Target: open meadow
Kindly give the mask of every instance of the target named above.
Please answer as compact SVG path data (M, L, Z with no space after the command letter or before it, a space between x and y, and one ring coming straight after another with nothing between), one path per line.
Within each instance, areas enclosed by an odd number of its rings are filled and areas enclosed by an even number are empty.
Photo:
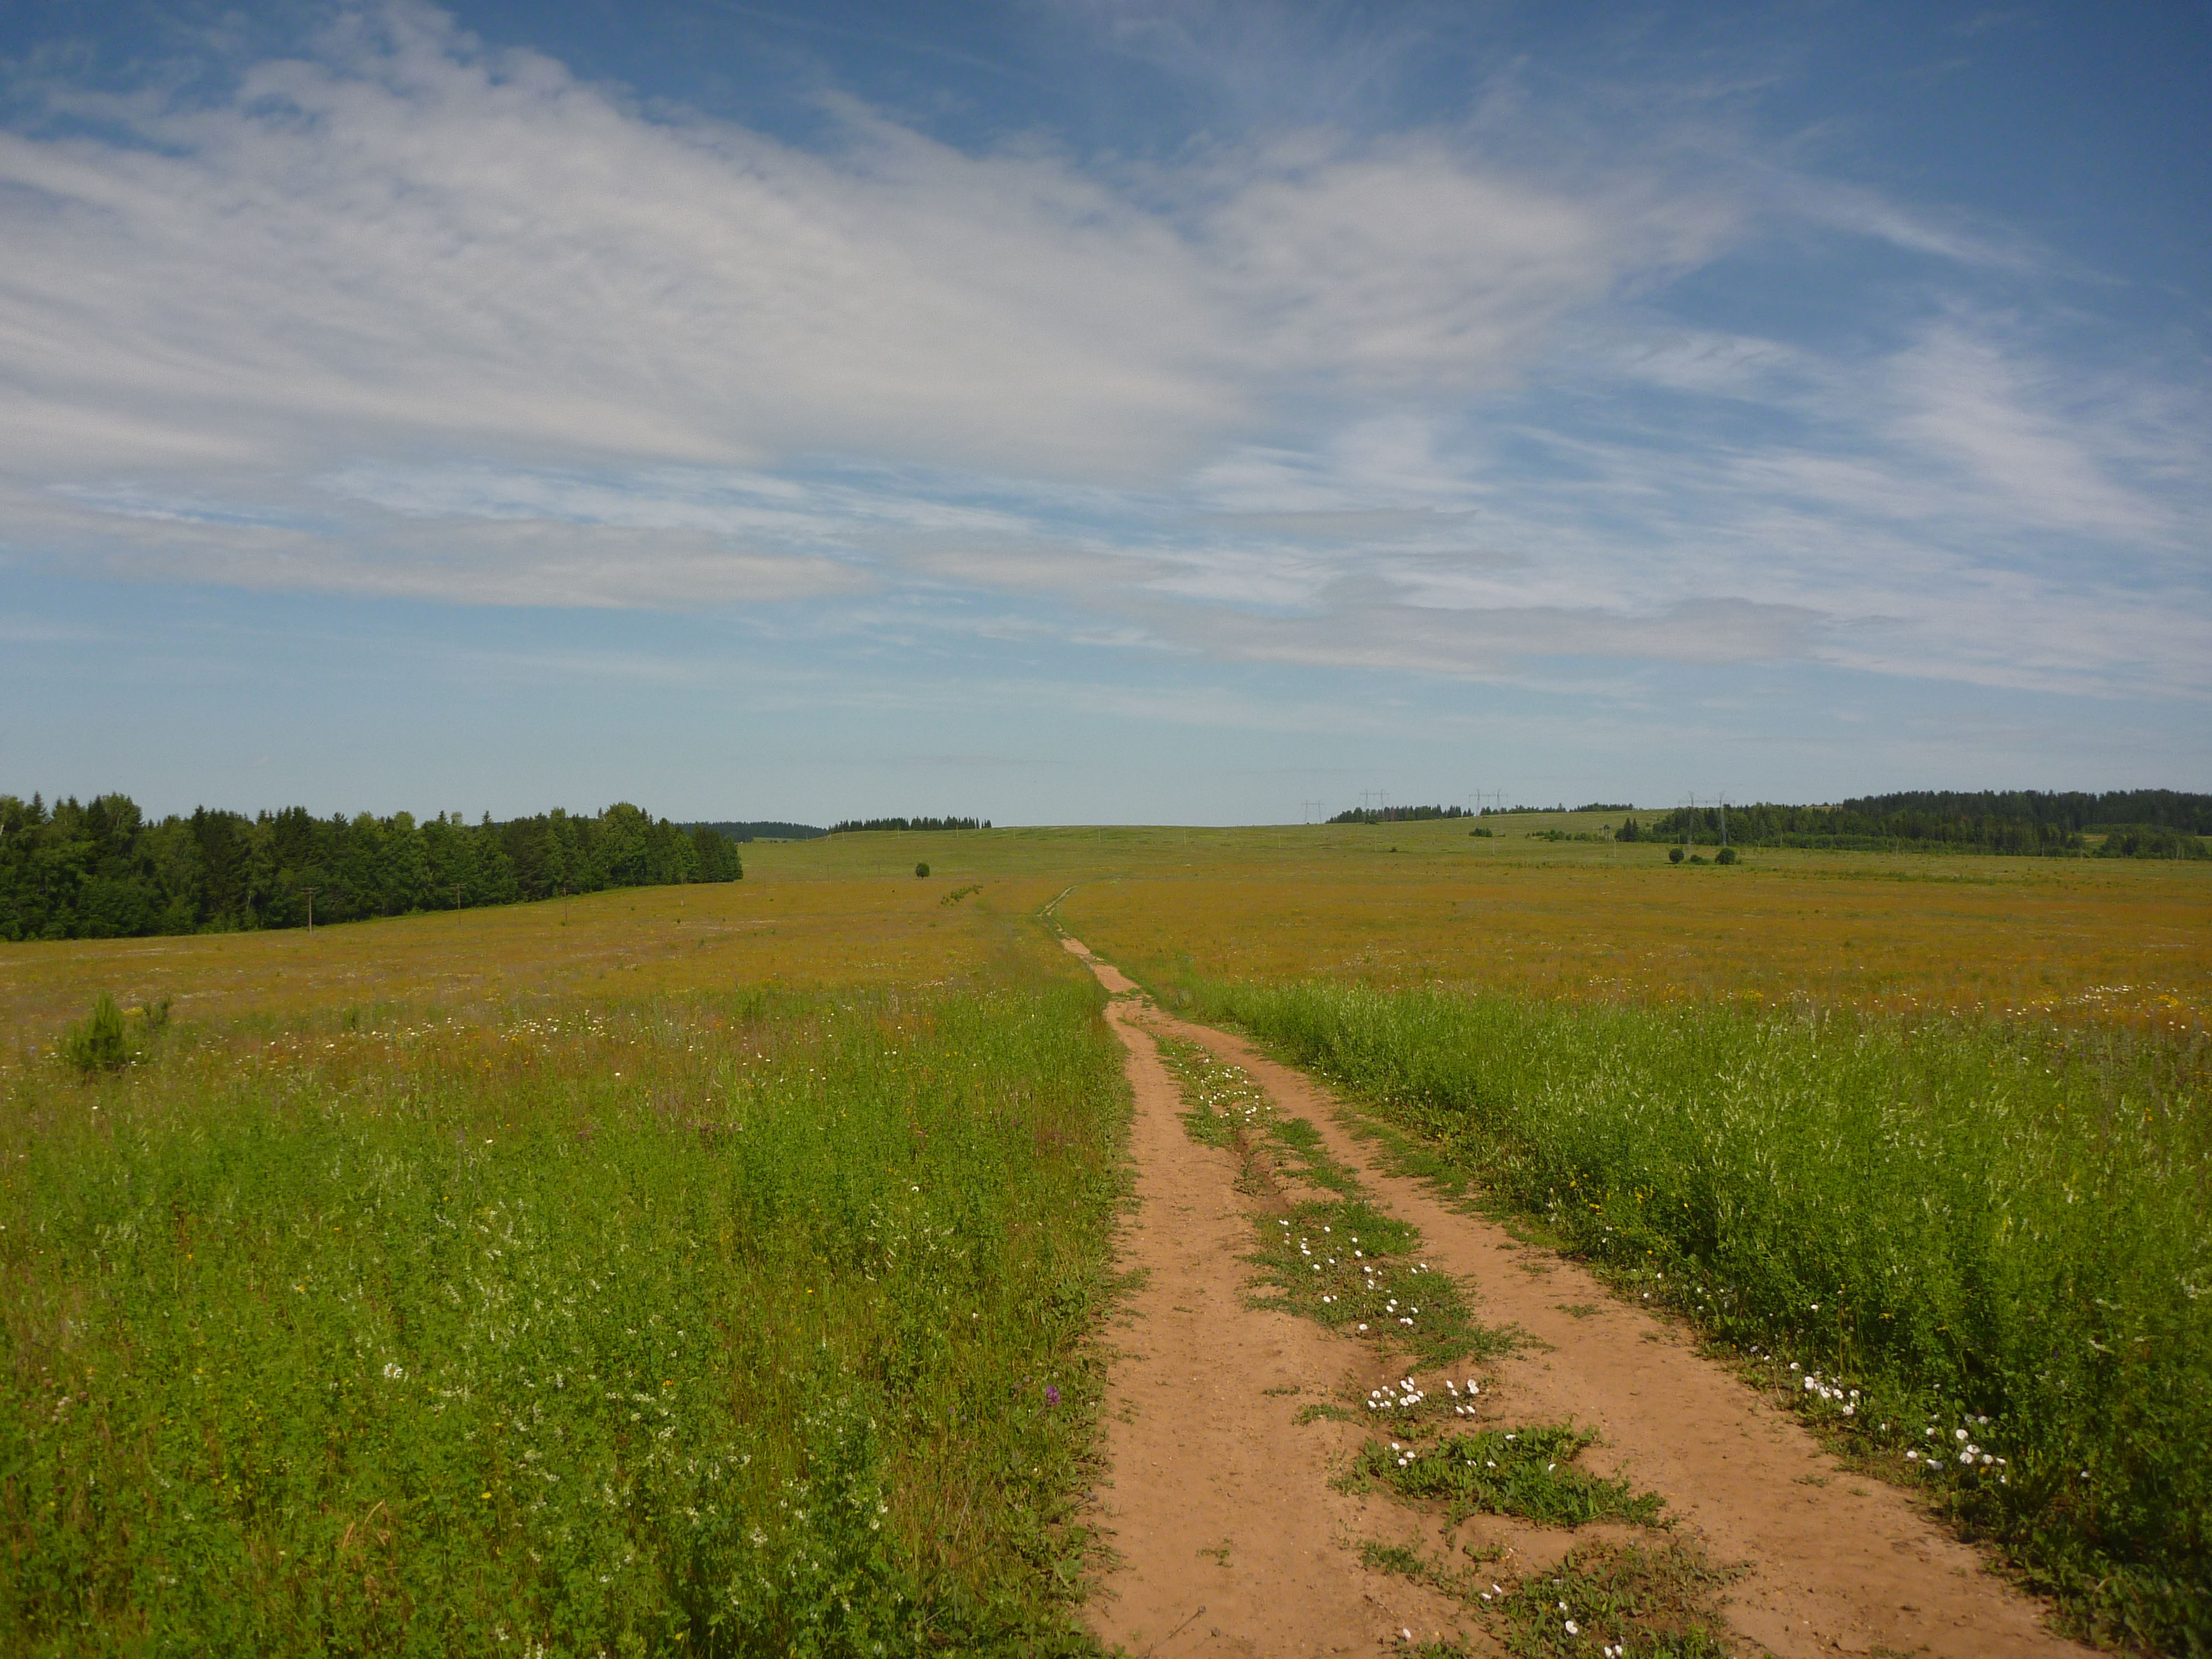
M1401 1128L1436 1172L1723 1344L1862 1391L1830 1425L1864 1467L1913 1483L2109 1644L2185 1653L2212 1642L2212 1486L2199 1465L2212 1435L2212 868L2149 861L1757 851L1731 867L1669 866L1664 847L1581 839L1607 817L1253 830L1010 830L749 844L744 879L281 933L0 946L0 1316L8 1373L0 1407L0 1645L13 1653L1085 1651L1078 1594L1099 1565L1080 1500L1094 1483L1128 1092L1098 988L1056 942L1060 922L1172 1007L1240 1025ZM135 1062L81 1081L56 1048L101 991L125 1005ZM1922 1444L1936 1416L1978 1425L1972 1464Z

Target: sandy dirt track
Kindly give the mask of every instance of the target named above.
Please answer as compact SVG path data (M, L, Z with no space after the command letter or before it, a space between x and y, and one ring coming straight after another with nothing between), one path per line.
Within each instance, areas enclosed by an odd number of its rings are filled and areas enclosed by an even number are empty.
M1346 1344L1298 1317L1244 1305L1251 1226L1231 1153L1190 1142L1178 1117L1180 1096L1142 1026L1139 1003L1117 999L1107 1016L1127 1045L1136 1109L1132 1132L1137 1206L1123 1236L1121 1267L1146 1275L1124 1307L1107 1403L1106 1449L1112 1485L1101 1492L1102 1525L1121 1562L1090 1610L1099 1635L1137 1655L1316 1655L1372 1652L1412 1629L1425 1639L1465 1622L1456 1608L1431 1592L1359 1566L1355 1543L1366 1537L1411 1540L1419 1519L1384 1499L1349 1498L1328 1487L1332 1462L1346 1443L1342 1425L1295 1423L1299 1406L1328 1399L1360 1356ZM1135 988L1108 963L1092 963L1109 992Z
M1494 1365L1493 1413L1510 1422L1574 1420L1600 1432L1584 1462L1662 1494L1684 1534L1744 1574L1729 1587L1728 1616L1737 1635L1784 1658L1838 1653L1919 1654L1966 1659L2090 1653L2045 1629L2039 1605L1996 1577L1899 1490L1844 1473L1790 1417L1717 1364L1698 1358L1677 1328L1624 1304L1570 1261L1516 1243L1502 1227L1451 1208L1419 1182L1388 1175L1340 1120L1342 1106L1308 1079L1224 1034L1173 1019L1144 1004L1126 976L1068 940L1112 994L1108 1018L1127 1047L1137 1110L1132 1136L1137 1204L1122 1240L1122 1267L1146 1275L1126 1306L1109 1385L1102 1524L1119 1557L1090 1615L1101 1637L1136 1654L1299 1655L1362 1651L1462 1631L1483 1650L1479 1623L1444 1596L1358 1564L1358 1540L1419 1541L1434 1555L1472 1540L1505 1545L1516 1571L1549 1565L1576 1541L1570 1534L1481 1516L1454 1531L1380 1493L1361 1499L1330 1491L1327 1477L1360 1441L1364 1425L1294 1421L1301 1406L1376 1386L1384 1374L1365 1348L1296 1317L1245 1306L1255 1200L1237 1191L1232 1155L1191 1142L1178 1119L1179 1097L1150 1039L1154 1030L1195 1042L1245 1069L1288 1112L1312 1121L1338 1159L1357 1170L1380 1206L1423 1229L1425 1260L1466 1284L1486 1322L1519 1325L1538 1341Z

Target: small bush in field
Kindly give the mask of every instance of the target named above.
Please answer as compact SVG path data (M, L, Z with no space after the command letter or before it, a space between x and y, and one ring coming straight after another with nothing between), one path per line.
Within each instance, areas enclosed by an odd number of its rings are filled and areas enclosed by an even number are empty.
M915 867L915 873L917 878L927 878L930 873L930 866L925 861L919 861Z
M125 1031L123 1015L111 994L103 992L96 998L88 1018L67 1030L60 1048L64 1061L83 1076L119 1069L135 1058L135 1049Z
M1723 847L1717 854L1714 862L1718 865L1732 865L1737 862L1737 852L1734 847Z
M1670 863L1680 864L1683 862L1686 855L1686 849L1679 845L1669 848L1668 857Z

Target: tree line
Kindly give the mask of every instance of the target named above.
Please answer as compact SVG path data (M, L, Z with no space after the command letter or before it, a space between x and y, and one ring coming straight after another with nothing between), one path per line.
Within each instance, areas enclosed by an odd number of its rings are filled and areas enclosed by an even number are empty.
M834 825L830 833L836 834L860 831L930 831L970 830L992 828L990 820L970 817L900 817L841 821Z
M2136 790L2100 793L2042 792L1907 792L1854 799L1830 805L1790 805L1770 803L1675 809L1641 825L1631 817L1617 833L1617 839L1754 846L1874 850L1897 848L2060 856L2085 853L2090 836L2103 838L2096 851L2109 857L2205 857L2201 835L2212 830L2212 796L2165 790Z
M782 821L719 821L681 826L690 830L702 827L717 831L733 842L742 843L759 840L801 841L823 837L830 832L820 827Z
M1461 806L1425 805L1346 809L1327 821L1333 824L1373 824L1457 818L1474 815Z
M743 878L736 843L706 825L684 829L621 802L590 817L556 811L532 817L470 824L455 813L418 821L410 813L317 818L301 806L253 816L204 808L150 822L127 795L106 793L81 805L73 797L48 807L37 794L28 802L0 794L0 939L13 940L118 937L292 927L376 916L503 903L621 887Z

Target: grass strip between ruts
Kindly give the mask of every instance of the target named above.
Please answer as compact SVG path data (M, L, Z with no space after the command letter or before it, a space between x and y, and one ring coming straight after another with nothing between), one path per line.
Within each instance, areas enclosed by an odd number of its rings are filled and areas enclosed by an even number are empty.
M1247 1188L1283 1199L1278 1172L1334 1196L1291 1200L1254 1217L1258 1304L1297 1313L1334 1331L1365 1339L1392 1357L1428 1367L1497 1357L1516 1345L1516 1333L1486 1327L1474 1318L1464 1291L1449 1274L1434 1272L1419 1256L1419 1230L1374 1207L1351 1170L1331 1157L1312 1124L1281 1112L1245 1072L1192 1043L1159 1036L1160 1052L1186 1103L1183 1121L1194 1139L1238 1153Z

